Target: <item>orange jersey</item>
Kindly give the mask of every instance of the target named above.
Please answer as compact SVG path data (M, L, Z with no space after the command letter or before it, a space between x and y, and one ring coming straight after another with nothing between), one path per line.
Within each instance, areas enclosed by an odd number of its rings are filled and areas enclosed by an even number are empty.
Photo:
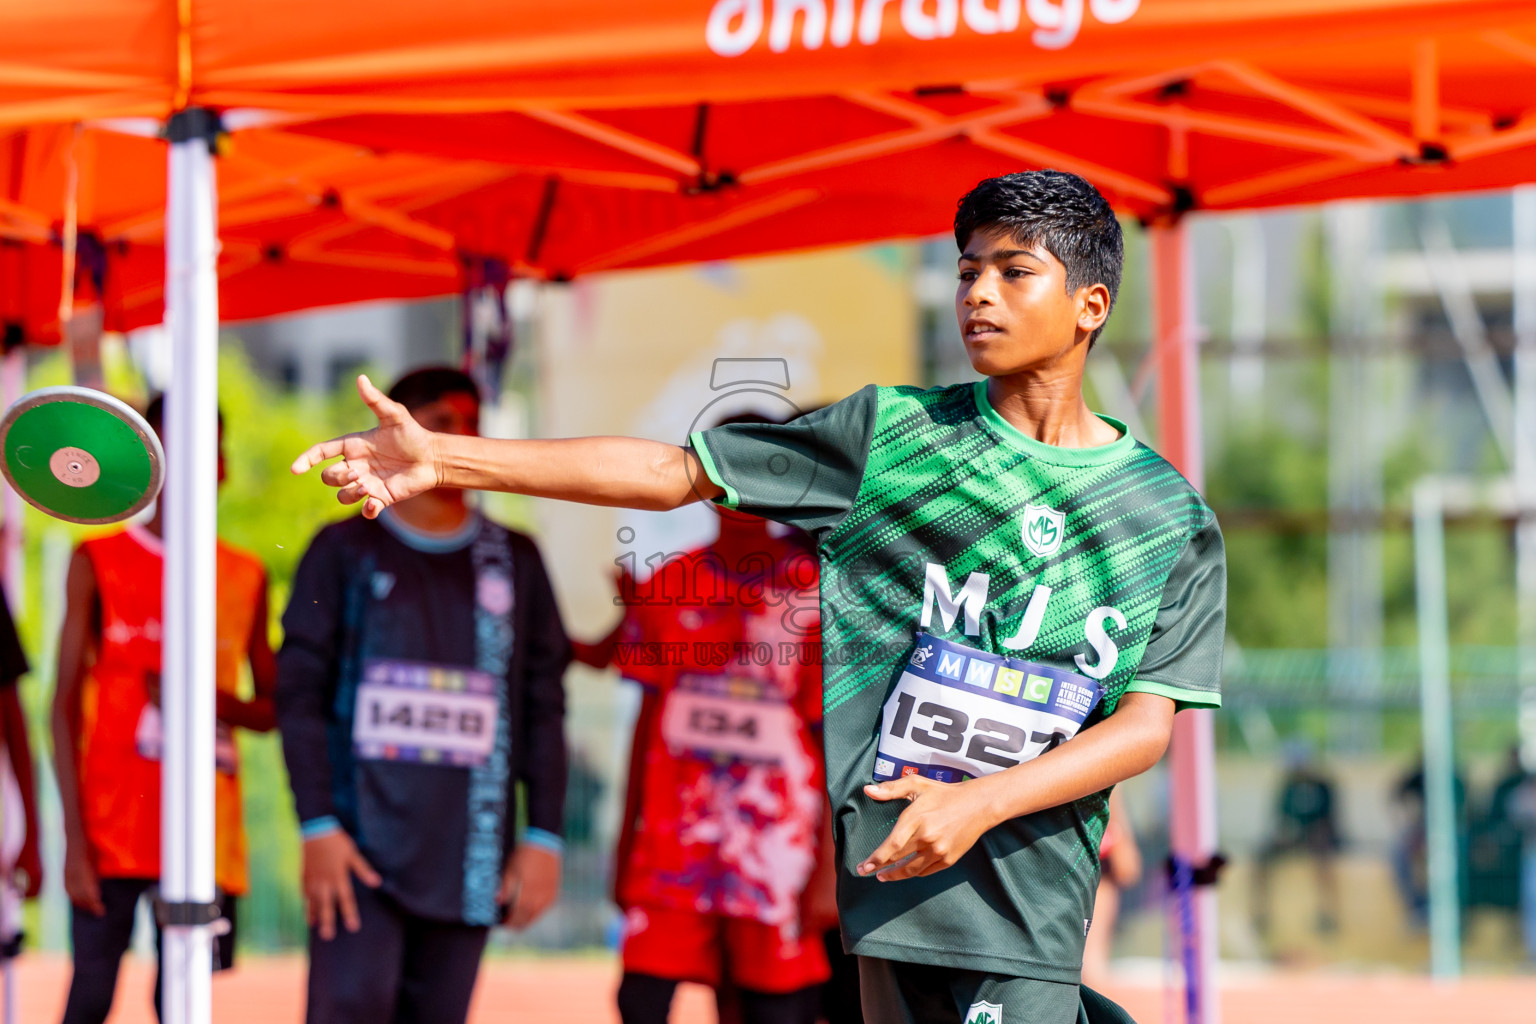
M95 576L101 611L97 655L84 691L79 786L84 824L101 877L157 878L160 871L160 710L149 700L148 680L161 671L162 548L160 540L138 526L83 543ZM216 684L221 692L238 693L241 663L247 659L258 600L266 585L264 569L256 557L220 542L217 549L217 625ZM215 870L218 887L237 896L248 888L238 769L231 731L221 723L215 788L216 810Z

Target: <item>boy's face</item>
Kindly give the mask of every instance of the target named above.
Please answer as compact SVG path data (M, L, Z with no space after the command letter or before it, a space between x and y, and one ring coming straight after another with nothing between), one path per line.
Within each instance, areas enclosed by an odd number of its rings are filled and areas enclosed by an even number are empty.
M411 410L411 414L421 426L431 431L466 436L479 436L479 426L480 408L478 400L472 395L461 393L450 393L434 401Z
M1042 245L1022 246L1004 228L980 229L972 235L959 259L959 280L956 296L956 316L968 357L976 370L987 376L1003 376L1051 364L1071 352L1080 339L1083 344L1108 316L1109 292L1103 284L1088 285L1068 293L1065 266Z

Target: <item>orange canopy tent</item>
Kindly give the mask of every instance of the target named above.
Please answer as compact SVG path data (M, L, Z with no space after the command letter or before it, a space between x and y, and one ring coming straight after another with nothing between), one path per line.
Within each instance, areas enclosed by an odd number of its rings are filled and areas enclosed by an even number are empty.
M224 109L230 127L252 110L284 113L285 123L237 132L221 173L219 295L225 316L256 316L328 301L452 292L475 260L495 257L519 273L544 277L943 231L958 193L984 175L1041 164L1080 171L1154 228L1162 449L1196 481L1201 476L1181 216L1183 212L1508 186L1528 178L1536 135L1536 10L1512 0L640 0L621 6L608 0L372 0L367 4L234 0L0 0L0 122L25 130L0 173L0 234L26 241L68 240L61 178L29 190L26 154L62 145L37 124L92 122L110 132L112 118L160 118L188 108ZM171 227L157 227L161 157L99 163L93 213L80 192L74 220L104 254L103 288L121 327L156 319L160 245L168 237L173 328L185 363L200 361L213 332L212 186L201 131L173 121ZM1208 714L1180 715L1175 748L1175 850L1197 864L1214 843ZM39 332L55 301L27 289L22 316ZM1197 991L1214 949L1203 939L1186 959ZM1213 904L1200 899L1197 935L1212 935ZM191 422L212 423L210 399L197 394ZM208 372L206 360L184 378L184 395ZM212 506L172 495L203 519Z
M598 108L733 101L962 83L1072 81L1117 70L1184 66L1220 57L1292 52L1274 71L1326 75L1365 65L1390 76L1403 69L1372 44L1389 33L1413 39L1507 30L1530 20L1530 5L1510 0L1011 0L567 0L464 0L427 4L406 0L319 4L298 0L140 0L6 0L0 7L0 120L29 123L134 115L161 117L182 106L244 107L321 112L455 113L540 108Z
M505 176L504 169L403 153L383 155L310 136L253 127L224 145L219 168L221 312L226 319L244 319L362 299L432 297L458 291L463 270L454 239L445 231L412 220L394 204L446 198ZM108 330L127 330L162 321L165 309L166 142L97 128L46 126L0 133L0 182L10 183L8 192L0 192L0 320L31 342L57 341L60 315L89 301L101 301ZM365 249L351 242L361 232Z
M112 134L126 115L164 116L179 102L283 110L234 135L221 166L221 314L232 320L366 298L407 298L456 291L474 260L493 257L521 275L552 277L944 231L956 196L981 177L1028 165L1080 170L1129 212L1153 222L1186 212L1497 187L1521 180L1536 151L1536 12L1525 2L1202 2L1198 0L656 0L643 4L370 4L365 16L348 6L225 3L38 5L0 40L0 121L101 118L101 129L0 127L0 237L62 240L69 166L80 182L75 219L103 255L108 324L125 329L160 319L163 144ZM0 280L0 317L22 320L38 340L54 334L62 253L31 252L25 292ZM0 5L8 29L16 1Z

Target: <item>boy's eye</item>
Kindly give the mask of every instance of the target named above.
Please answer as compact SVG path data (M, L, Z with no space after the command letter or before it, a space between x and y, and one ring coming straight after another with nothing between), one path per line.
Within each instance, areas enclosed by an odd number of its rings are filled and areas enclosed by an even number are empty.
M968 270L961 270L958 275L959 280L965 282L973 281L977 276L977 271L966 269Z
M1005 270L1005 276L1013 278L1020 278L1031 273L1027 268L1019 267L1010 267Z

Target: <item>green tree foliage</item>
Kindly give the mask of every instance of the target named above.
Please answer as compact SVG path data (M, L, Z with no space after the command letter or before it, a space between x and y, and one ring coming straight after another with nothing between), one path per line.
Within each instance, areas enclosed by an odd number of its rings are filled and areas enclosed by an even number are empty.
M1319 444L1291 430L1254 428L1226 436L1219 459L1207 468L1207 495L1223 524L1229 572L1228 633L1243 647L1321 647L1327 643L1327 535L1317 528L1316 512L1326 508L1326 454Z

